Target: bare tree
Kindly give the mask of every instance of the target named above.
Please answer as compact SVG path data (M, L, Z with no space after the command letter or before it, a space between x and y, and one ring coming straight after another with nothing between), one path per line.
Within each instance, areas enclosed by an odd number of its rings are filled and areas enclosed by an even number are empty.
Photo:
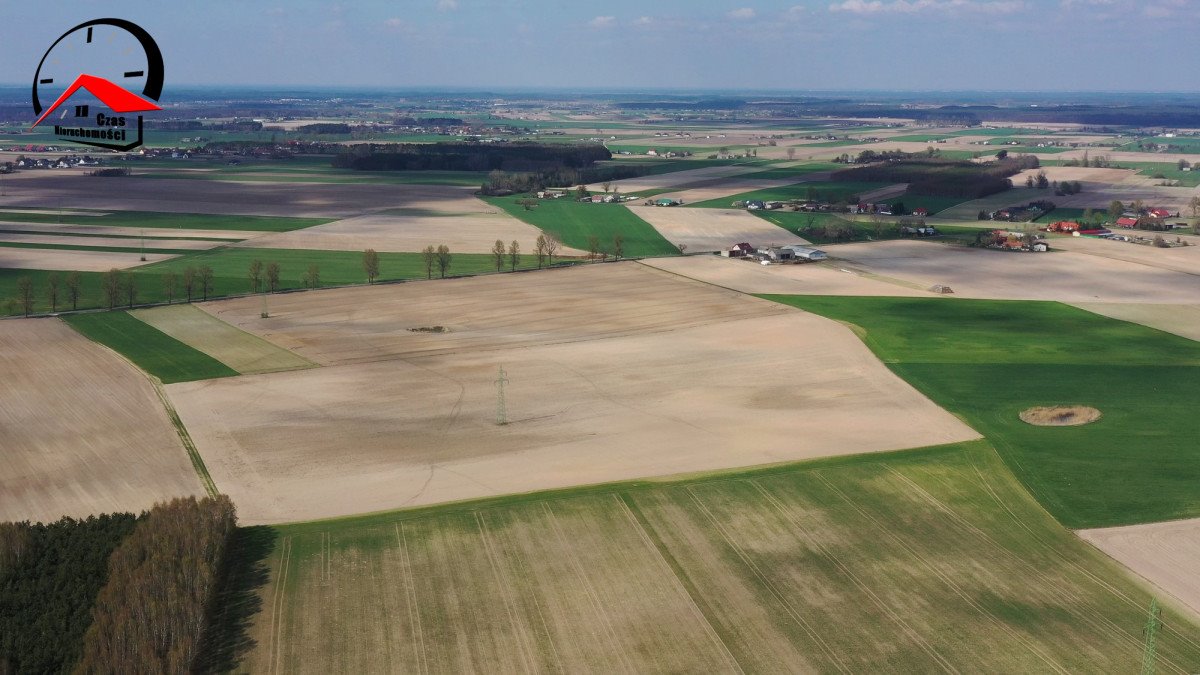
M279 289L280 279L280 265L276 262L269 262L266 267L266 274L267 290L270 292L274 292Z
M607 180L602 182L601 186L605 194L608 194L612 186L612 181Z
M676 245L681 255L684 254L687 248L687 245L682 243Z
M81 290L82 276L80 272L74 271L68 274L65 281L67 296L71 301L73 310L77 309L78 301L81 296Z
M192 301L196 283L196 268L189 266L184 269L182 277L182 284L189 303Z
M213 290L214 278L214 272L210 266L205 265L198 268L198 274L204 301L208 296Z
M623 257L623 236L619 233L613 234L613 254L614 258L619 258Z
M542 268L545 261L546 255L547 241L545 235L541 233L538 237L535 243L535 252L538 268Z
M786 151L787 156L789 160L794 160L796 153L796 147L788 147Z
M174 270L169 270L162 275L162 285L164 293L167 297L169 305L172 303L178 286L178 275Z
M57 303L60 299L61 285L61 281L57 272L52 272L47 276L46 283L46 293L47 299L50 304L52 313L57 312Z
M262 281L263 268L263 264L261 260L255 259L250 264L248 270L248 276L251 283L251 293L257 293L260 289Z
M520 248L519 243L515 240L513 240L508 249L508 253L511 271L514 271L520 262Z
M432 278L432 270L436 260L437 260L437 253L434 247L431 245L425 248L422 252L423 259L428 280Z
M1200 217L1200 196L1193 196L1189 202L1188 207L1192 210L1193 218Z
M548 259L548 264L553 266L553 258L555 254L561 246L561 240L558 234L549 231L546 235L546 252Z
M136 278L132 272L126 272L122 280L121 286L127 300L128 308L132 309L137 299L138 292Z
M368 279L368 283L373 283L380 273L379 255L374 249L366 249L363 255L363 267Z
M448 246L443 244L438 246L436 253L437 264L438 266L441 278L445 278L446 274L450 267L452 259L452 255Z
M596 235L591 235L588 237L589 255L589 259L593 259L598 256L600 248L599 239Z
M16 285L18 302L22 309L25 316L27 317L31 314L34 304L34 295L32 279L28 276L22 276L17 279Z
M119 301L121 294L121 282L118 270L114 268L102 274L101 281L102 289L108 309L112 310Z
M308 266L303 278L306 287L314 289L318 287L320 282L320 277L319 266L315 263L313 263Z
M495 241L492 251L495 267L497 272L501 271L504 265L506 252L506 247L503 241L499 239Z

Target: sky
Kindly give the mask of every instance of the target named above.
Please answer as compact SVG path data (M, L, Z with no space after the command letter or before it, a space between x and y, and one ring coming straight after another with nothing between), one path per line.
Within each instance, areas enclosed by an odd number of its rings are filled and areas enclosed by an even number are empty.
M582 88L750 90L1053 91L1200 91L1196 35L1200 22L1200 0L604 0L533 0L249 1L73 0L68 3L0 0L0 84L28 84L43 53L64 31L87 20L110 16L138 22L154 36L163 51L168 95L171 85L241 85L270 87L493 88Z

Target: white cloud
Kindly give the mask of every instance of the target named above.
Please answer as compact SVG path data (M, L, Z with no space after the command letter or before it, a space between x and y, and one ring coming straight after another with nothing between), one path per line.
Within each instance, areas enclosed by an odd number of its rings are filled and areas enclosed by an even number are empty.
M459 4L458 0L437 0L436 8L440 12L444 12L457 10L459 8Z
M632 22L634 26L643 27L652 25L655 20L648 16L641 16Z
M616 23L616 18L613 16L597 16L589 21L588 25L596 29L604 29L613 27Z
M802 5L795 5L786 10L783 14L786 20L795 20L806 14L807 8Z
M743 7L730 11L727 15L730 19L741 20L748 20L756 17L756 11L750 7Z
M860 15L935 12L967 11L991 14L1006 14L1023 10L1026 6L1025 0L888 0L844 0L830 5L829 9L833 12L846 12Z

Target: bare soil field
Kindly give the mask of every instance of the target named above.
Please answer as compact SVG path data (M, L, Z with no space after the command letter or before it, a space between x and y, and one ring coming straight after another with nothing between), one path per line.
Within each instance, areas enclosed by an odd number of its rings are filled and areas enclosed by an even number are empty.
M847 244L825 249L844 266L913 284L921 289L940 284L949 285L960 298L1054 300L1064 302L1192 303L1200 294L1200 276L1119 260L1067 251L1042 254L1014 253L958 247L915 241L892 241L862 244Z
M640 191L657 190L704 181L721 178L725 178L764 170L762 166L750 166L731 165L708 167L614 181L610 189L614 188L624 194L632 194ZM603 192L603 187L599 183L587 186L593 192Z
M875 203L898 197L904 194L908 188L908 184L904 183L900 183L882 188L859 195L859 200L868 203Z
M11 230L43 233L49 235L101 235L127 237L131 236L197 238L231 241L237 241L267 234L266 232L239 230L225 230L148 228L88 225L84 224L47 224L41 223L7 222L0 219L0 230Z
M1119 241L1096 239L1085 237L1069 237L1055 238L1050 242L1053 247L1071 252L1075 254L1100 257L1190 274L1200 275L1200 238L1186 235L1178 235L1169 232L1161 233L1163 237L1172 241L1178 238L1196 245L1186 247L1164 248ZM1147 232L1121 232L1151 238L1159 233Z
M652 225L664 238L676 245L685 244L688 252L718 251L742 242L752 243L757 246L773 244L782 245L809 243L800 237L744 210L703 209L687 209L675 207L628 206L636 215Z
M207 250L226 243L219 241L173 240L113 238L109 237L93 237L45 234L19 234L0 231L0 242L47 245L64 245L98 247L136 248L142 246L148 251L163 249L174 250Z
M1050 181L1079 181L1085 183L1098 183L1107 185L1123 182L1135 176L1136 171L1129 169L1053 166L1047 166L1036 169L1029 169L1011 177L1014 186L1023 184L1028 177L1036 178L1039 172L1044 172Z
M1092 407L1076 405L1060 405L1048 407L1035 407L1022 411L1019 416L1022 421L1035 426L1078 426L1088 424L1099 420L1103 415L1100 411Z
M679 191L658 195L654 199L662 199L666 198L683 200L683 204L693 204L719 198L729 197L748 192L777 188L802 183L828 180L829 172L816 172L790 179L760 179L734 177L727 179L708 181L694 187L680 186L686 188Z
M1200 303L1186 304L1105 303L1073 303L1076 307L1115 319L1136 323L1194 340L1200 341Z
M229 325L191 304L176 305L134 310L130 312L133 316L184 343L214 358L240 373L247 374L284 371L314 367L313 363L293 353L278 347L256 336Z
M4 391L0 404L0 521L54 520L66 514L77 517L106 512L147 509L157 501L179 496L203 495L203 489L151 383L137 369L112 352L88 340L57 319L0 321L0 378Z
M325 308L276 307L262 334L321 363L359 361L353 365L171 385L167 389L219 486L234 499L245 522L287 522L555 487L946 443L975 438L977 434L893 375L845 328L829 320L631 264L520 275L525 289L498 287L494 279L327 292L309 300L330 300ZM496 382L501 366L507 372L507 425L498 426ZM408 332L403 326L449 326L445 334Z
M711 256L683 256L685 257L648 259L643 264L704 282L746 293L767 294L875 296L926 297L932 294L912 284L899 283L842 267L835 261L826 263L764 266L750 261Z
M1077 531L1079 536L1170 595L1195 613L1200 615L1200 520L1193 519L1158 523Z
M470 189L446 187L444 198L434 199L417 198L405 205L403 214L378 213L353 217L305 229L268 235L244 244L255 247L361 251L370 248L383 252L419 252L427 246L445 244L454 252L471 253L489 253L497 239L507 242L518 241L525 252L532 252L537 238L543 232L472 196ZM586 252L565 248L560 252L564 255L582 255Z
M462 190L455 187L411 185L231 182L129 177L109 180L103 190L97 189L98 178L59 172L29 175L19 174L19 180L5 180L7 194L3 202L5 208L60 206L66 208L81 208L186 213L231 214L304 217L348 217L382 209L408 206L412 203L460 199Z
M113 268L122 269L172 259L175 255L147 253L144 262L138 253L47 249L33 249L0 247L0 268L34 269L45 270L106 271Z

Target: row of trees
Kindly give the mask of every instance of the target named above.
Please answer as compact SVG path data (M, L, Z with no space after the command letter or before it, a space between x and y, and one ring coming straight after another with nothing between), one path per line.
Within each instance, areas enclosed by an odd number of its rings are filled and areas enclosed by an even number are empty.
M502 271L507 259L510 270L515 271L521 260L521 249L519 244L515 239L507 245L501 240L496 240L491 252L493 256L496 272ZM562 245L558 235L551 233L539 235L535 243L534 252L539 270L548 262L552 265L554 256Z
M360 144L335 157L332 162L334 167L361 170L408 171L421 170L490 171L495 170L526 172L570 168L577 169L592 166L596 161L609 160L613 155L601 144L547 144L523 143L489 144L475 143L389 144L384 145Z
M186 673L194 670L223 565L226 561L236 524L235 508L229 498L223 495L197 500L191 496L156 505L110 555L108 580L96 599L76 671L88 673Z
M64 518L51 524L0 523L0 673L69 673L79 659L81 643L92 619L91 610L94 600L108 578L108 561L113 550L134 528L136 519L131 513L89 517L82 520Z

